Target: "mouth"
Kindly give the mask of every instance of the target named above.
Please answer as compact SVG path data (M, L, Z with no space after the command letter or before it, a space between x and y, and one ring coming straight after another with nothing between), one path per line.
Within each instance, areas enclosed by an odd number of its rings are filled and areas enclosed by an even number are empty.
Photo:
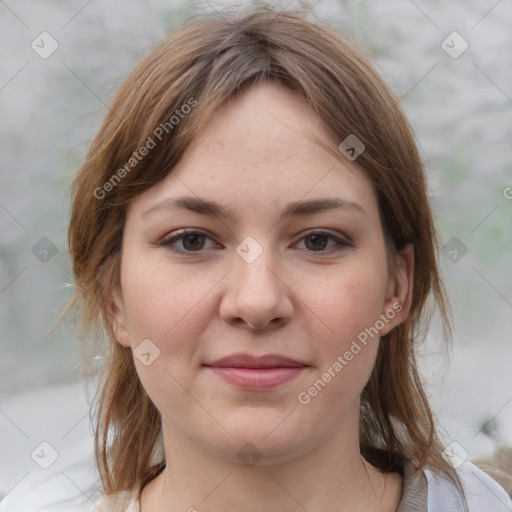
M309 366L297 360L292 359L288 357L275 354L270 354L262 356L254 356L247 354L236 354L202 365L227 383L246 390L265 390L272 389L289 381L295 378L303 372Z

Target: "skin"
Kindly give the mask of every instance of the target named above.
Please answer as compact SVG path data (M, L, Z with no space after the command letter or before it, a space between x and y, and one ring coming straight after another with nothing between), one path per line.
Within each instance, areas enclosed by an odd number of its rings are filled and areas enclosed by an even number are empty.
M376 336L306 405L298 401L299 392L307 391L366 328L371 326L397 302L403 307L380 331L381 337L405 319L409 311L412 290L413 250L409 246L398 255L398 271L389 276L383 232L374 188L355 162L339 161L304 135L330 140L328 134L303 99L278 85L266 83L247 90L219 109L168 176L129 204L124 234L120 289L112 300L113 329L120 344L133 349L148 338L161 352L148 367L134 357L140 381L162 415L167 468L144 488L141 498L141 512L185 511L194 507L199 511L373 511L396 511L403 483L399 473L384 475L361 458L359 450L359 397L373 369L380 338ZM238 352L260 354L279 353L310 365L297 377L269 391L246 391L224 381L202 364ZM234 211L231 219L175 208L145 212L164 199L183 195L213 200ZM359 204L364 212L351 208L330 209L278 220L288 202L337 197ZM250 264L235 251L247 236L255 240L263 252ZM185 228L195 228L207 235L174 241L178 254L159 242ZM249 441L262 456L253 466L244 465L236 453ZM338 246L334 238L311 236L310 230L326 230L346 243Z

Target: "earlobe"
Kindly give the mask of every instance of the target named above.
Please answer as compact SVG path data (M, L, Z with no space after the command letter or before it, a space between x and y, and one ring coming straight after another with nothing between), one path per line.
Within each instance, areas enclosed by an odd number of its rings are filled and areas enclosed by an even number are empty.
M397 265L395 275L390 277L383 313L388 320L386 324L380 331L381 336L388 334L392 329L404 321L407 317L411 308L413 289L414 267L414 249L412 244L407 244L397 255Z
M118 342L125 347L131 347L131 339L128 332L125 327L125 322L124 305L118 293L114 292L113 296L108 303L107 308L108 321L109 321L113 334Z

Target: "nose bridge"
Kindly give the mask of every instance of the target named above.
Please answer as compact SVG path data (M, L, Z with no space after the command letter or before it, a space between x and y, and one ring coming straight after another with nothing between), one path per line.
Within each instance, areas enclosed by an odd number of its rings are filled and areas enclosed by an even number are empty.
M280 287L276 280L275 270L270 270L278 264L270 246L266 245L265 247L253 237L249 236L244 239L238 246L236 250L237 255L234 262L235 270L235 281L241 285L241 291L246 292L251 291L247 288L252 288L255 290L276 292Z
M264 246L252 237L248 237L239 244L233 257L233 269L227 290L222 302L221 313L227 321L244 321L248 326L262 328L275 319L289 317L292 313L293 309L287 288L279 278L280 266L270 247Z

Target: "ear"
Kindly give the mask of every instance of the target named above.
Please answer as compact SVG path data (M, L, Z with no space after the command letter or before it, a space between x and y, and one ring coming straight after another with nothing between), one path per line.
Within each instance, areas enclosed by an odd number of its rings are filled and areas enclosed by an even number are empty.
M413 290L414 264L414 249L412 244L407 244L403 249L398 252L396 265L394 275L389 275L385 301L382 313L386 318L384 327L379 331L381 336L388 334L392 329L404 321L408 316L411 306Z
M125 326L126 320L125 309L121 292L115 291L112 296L107 305L107 309L108 319L115 337L119 343L125 347L131 347L131 338Z

